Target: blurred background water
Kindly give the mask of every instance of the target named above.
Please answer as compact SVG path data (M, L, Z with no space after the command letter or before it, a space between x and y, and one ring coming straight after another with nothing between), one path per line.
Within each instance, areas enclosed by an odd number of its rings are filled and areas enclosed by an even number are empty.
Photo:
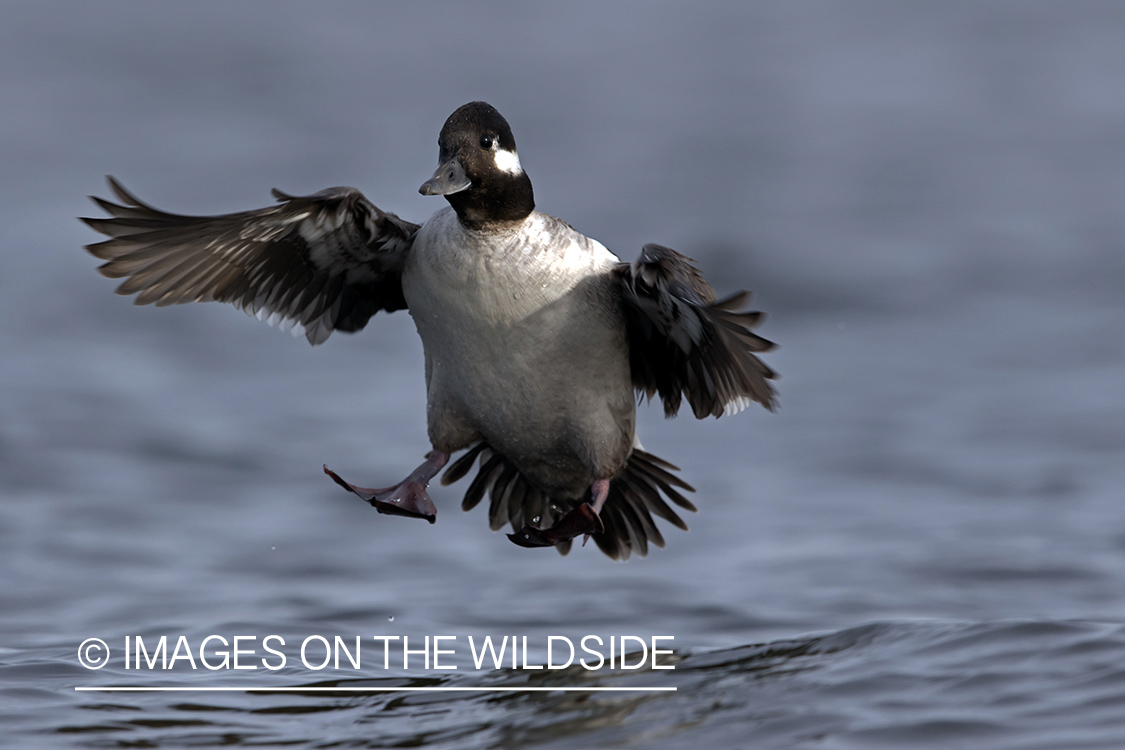
M265 3L6 2L0 12L0 603L0 730L19 747L341 746L512 747L1116 748L1125 745L1125 212L1125 9L1118 3L953 2L891 3ZM441 206L415 192L436 165L436 135L449 111L472 98L490 101L510 120L539 205L631 260L651 240L693 255L721 293L748 286L771 316L762 333L775 341L783 409L703 422L642 410L645 447L678 464L698 490L690 534L667 529L668 548L616 565L590 547L567 556L518 548L457 507L464 485L436 489L437 526L377 515L323 477L322 462L369 486L398 480L426 451L421 353L409 315L378 316L364 332L312 348L221 305L134 309L79 247L97 238L72 217L97 213L86 199L110 172L158 208L212 214L267 205L271 186L296 194L353 184L380 206L417 222ZM83 638L99 636L118 649L125 635L210 635L529 635L675 635L674 672L361 672L150 673L82 669L74 653ZM678 686L676 694L86 694L75 685L331 685L352 684Z

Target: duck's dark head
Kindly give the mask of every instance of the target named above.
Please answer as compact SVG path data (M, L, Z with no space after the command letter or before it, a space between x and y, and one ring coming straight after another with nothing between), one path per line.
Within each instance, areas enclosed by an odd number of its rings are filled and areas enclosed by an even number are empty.
M444 195L465 225L477 227L491 223L521 221L534 210L532 183L521 167L511 130L507 122L494 107L484 102L471 102L460 107L448 117L439 135L439 166L433 177L422 185L418 191L424 195Z

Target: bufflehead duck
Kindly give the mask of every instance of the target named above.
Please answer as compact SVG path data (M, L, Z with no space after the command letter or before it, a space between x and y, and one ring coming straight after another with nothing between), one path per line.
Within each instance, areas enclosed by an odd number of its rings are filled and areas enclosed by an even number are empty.
M636 262L627 263L557 218L535 211L532 184L521 166L510 127L496 109L480 101L457 108L439 132L439 168L419 189L423 195L443 195L449 204L420 226L378 209L355 188L335 187L304 197L273 191L279 205L241 213L200 217L169 214L141 202L110 176L109 183L121 204L92 197L111 217L82 219L110 239L88 246L106 277L126 279L116 291L159 306L196 301L230 302L250 314L291 327L316 346L334 331L358 332L377 311L410 310L424 347L430 451L424 462L399 484L379 490L352 485L324 466L328 476L384 513L436 520L436 509L425 488L457 451L468 451L445 470L442 485L453 483L479 465L461 505L469 511L488 493L491 529L512 525L511 541L524 547L553 546L565 555L576 536L591 537L611 559L647 554L648 544L665 545L653 514L686 531L687 526L666 501L695 512L680 490L693 491L671 464L643 450L636 436L635 411L640 397L660 396L667 416L676 415L685 396L696 418L737 413L753 402L774 408L773 371L754 355L774 346L751 331L762 313L741 311L750 294L742 291L720 300L688 257L660 245L646 244Z

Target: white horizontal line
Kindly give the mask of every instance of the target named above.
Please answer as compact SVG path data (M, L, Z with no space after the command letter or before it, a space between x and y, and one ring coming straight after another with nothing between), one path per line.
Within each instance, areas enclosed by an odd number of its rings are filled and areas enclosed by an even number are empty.
M301 693L316 692L348 692L367 693L390 692L501 692L505 693L526 692L675 692L677 687L542 687L538 686L516 687L322 687L254 687L250 686L238 687L184 687L108 686L102 687L76 686L75 691L96 692L245 692Z

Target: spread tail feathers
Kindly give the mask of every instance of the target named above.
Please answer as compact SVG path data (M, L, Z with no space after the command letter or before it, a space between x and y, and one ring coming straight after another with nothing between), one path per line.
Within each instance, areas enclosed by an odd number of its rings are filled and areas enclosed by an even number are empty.
M635 449L624 466L611 481L608 497L600 515L605 531L592 537L599 548L612 559L624 560L634 553L645 557L650 543L663 548L664 539L654 520L655 515L686 531L687 525L665 500L692 512L697 509L679 490L694 492L693 488L674 474L679 468L647 452ZM527 525L548 529L585 499L551 498L522 475L512 462L481 441L475 445L449 467L442 477L442 485L449 485L467 475L479 457L479 468L462 501L462 510L472 510L488 493L490 526L495 532L508 523L515 532ZM571 542L567 541L555 546L562 555L569 553Z

